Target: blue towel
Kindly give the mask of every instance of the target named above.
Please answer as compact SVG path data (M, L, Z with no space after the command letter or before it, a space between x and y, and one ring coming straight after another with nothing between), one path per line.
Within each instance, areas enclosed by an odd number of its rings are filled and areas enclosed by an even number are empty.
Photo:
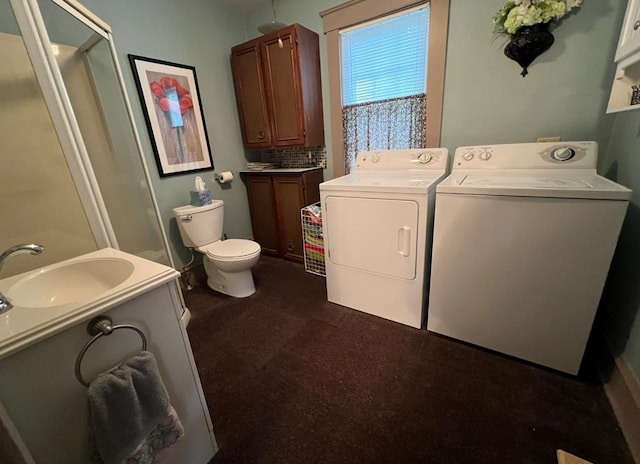
M165 449L174 444L185 432L175 411L170 404L168 394L162 380L153 354L147 351L142 351L137 355L115 368L98 376L90 383L88 391L90 420L90 453L92 462L104 464L144 464L156 462L162 455Z

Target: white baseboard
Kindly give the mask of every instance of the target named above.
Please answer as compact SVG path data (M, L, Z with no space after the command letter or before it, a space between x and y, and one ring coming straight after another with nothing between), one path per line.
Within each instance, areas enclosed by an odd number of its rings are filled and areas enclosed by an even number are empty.
M614 411L633 457L636 463L640 463L640 383L626 361L623 357L619 356L613 359L612 365L608 372L604 373L602 380L603 382L605 391Z

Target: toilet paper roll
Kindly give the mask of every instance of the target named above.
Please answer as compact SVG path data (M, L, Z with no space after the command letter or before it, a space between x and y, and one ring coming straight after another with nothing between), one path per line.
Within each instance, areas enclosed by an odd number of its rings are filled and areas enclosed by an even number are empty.
M218 179L221 184L227 183L232 181L233 180L233 176L232 172L228 171L223 171L225 172L220 173Z

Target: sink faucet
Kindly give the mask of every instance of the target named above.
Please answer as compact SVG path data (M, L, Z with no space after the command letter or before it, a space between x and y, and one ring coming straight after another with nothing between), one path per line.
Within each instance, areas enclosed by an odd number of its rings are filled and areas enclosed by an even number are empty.
M15 253L29 252L34 255L40 255L44 249L44 246L37 244L33 243L31 244L24 244L18 245L11 247L5 251L0 254L0 272L2 268L5 260L11 255ZM0 314L1 314L13 308L13 306L9 299L0 292Z

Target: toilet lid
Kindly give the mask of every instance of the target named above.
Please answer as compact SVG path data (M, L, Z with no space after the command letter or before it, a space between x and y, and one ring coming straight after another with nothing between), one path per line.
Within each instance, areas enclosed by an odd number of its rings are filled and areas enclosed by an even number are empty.
M254 241L241 239L229 239L227 240L214 242L206 247L206 254L211 258L237 258L258 253L261 249L260 245Z

